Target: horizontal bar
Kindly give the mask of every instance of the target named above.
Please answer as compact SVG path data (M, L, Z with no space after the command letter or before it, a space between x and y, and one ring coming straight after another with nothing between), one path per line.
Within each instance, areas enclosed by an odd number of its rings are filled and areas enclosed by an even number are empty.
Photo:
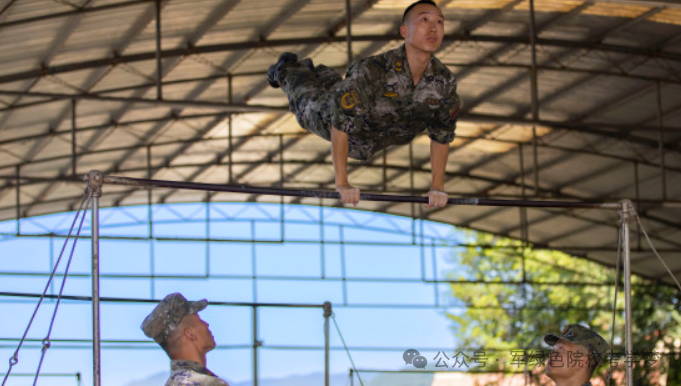
M104 183L141 187L156 187L191 190L267 195L339 199L339 193L330 191L310 190L301 190L271 187L259 187L243 185L224 185L147 179L113 176L102 176ZM449 198L448 205L510 207L572 208L595 209L607 209L620 210L620 203L552 201L510 200L500 200L477 198ZM408 196L360 193L360 199L366 201L414 203L428 203L428 198L424 196Z
M248 307L266 307L289 308L323 308L323 304L305 304L283 303L262 303L240 302L220 302L208 301L209 306L210 305ZM117 297L99 297L100 302L127 303L158 303L162 300L150 299L119 298ZM0 296L10 297L41 298L42 294L7 292L0 292ZM91 302L93 297L85 296L62 295L60 299ZM44 299L56 299L60 296L44 294Z

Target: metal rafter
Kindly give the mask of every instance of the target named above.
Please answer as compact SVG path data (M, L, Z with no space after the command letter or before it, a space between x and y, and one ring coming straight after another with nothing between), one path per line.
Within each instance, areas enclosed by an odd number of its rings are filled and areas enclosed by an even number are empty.
M346 17L345 15L331 23L327 33L328 36L333 36L339 32L346 24ZM249 99L253 96L263 91L268 85L267 80L265 79L255 84L245 95L245 100ZM378 0L371 0L365 2L363 5L354 9L351 18L356 18L371 8ZM300 57L305 57L309 55L319 47L319 44L315 44L307 47L298 53ZM198 169L187 178L188 181L193 181L210 167L207 164L206 166ZM168 199L175 191L172 191L163 196L164 201ZM239 148L244 143L241 143L234 146L231 150L233 152ZM226 151L220 158L224 158L230 151ZM267 126L261 128L259 131L263 131L267 129ZM270 33L274 31L274 29L270 29ZM213 196L209 195L208 200ZM247 174L242 173L242 177ZM290 14L289 17L293 15L294 14ZM288 142L295 142L296 140Z
M325 36L312 37L217 44L186 48L166 49L161 52L161 57L165 59L205 53L223 52L247 49L285 46L335 43L344 41L345 37ZM0 76L0 83L12 82L17 80L30 79L47 75L63 73L122 63L130 63L154 60L156 51L139 53L64 64L41 69L34 69L12 74ZM559 47L570 49L583 49L619 53L644 57L659 58L677 62L681 61L681 55L671 51L664 51L656 47L652 48L643 48L586 41L574 41L562 39L552 39L538 38L536 43L540 46ZM468 36L460 34L450 35L445 35L445 41L461 41L510 44L529 44L529 38L525 36L501 36L476 34ZM361 42L383 41L387 42L400 39L399 35L382 34L380 35L368 35L354 36L352 41Z
M505 6L503 8L486 12L482 15L469 23L462 24L458 29L458 31L466 35L481 27L496 17L514 8L518 4L526 0L513 0ZM385 44L383 43L377 42L372 44L360 53L359 57L368 56ZM348 165L347 175L350 176L355 170L359 169L359 165ZM427 160L422 161L414 167L420 167L430 161L429 157ZM450 0L439 3L441 8L445 7L451 0ZM402 22L398 20L393 27L393 29L398 29ZM463 147L475 141L470 141L459 147ZM293 202L295 203L300 202L300 198L296 198ZM451 44L450 42L440 49L445 48ZM393 151L391 149L384 150L389 153ZM460 82L461 78L456 79Z
M189 36L185 38L186 45L191 46L193 45L232 9L238 4L240 0L224 0L221 4L215 11L210 13L207 17ZM83 147L86 150L96 146L110 134L112 130L106 129L95 133ZM48 194L55 188L56 184L51 184L39 193L36 200L25 208L24 213L27 213L33 206L37 204ZM166 124L157 124L142 137L141 142L145 142L150 140L164 128ZM134 103L128 103L116 112L112 114L112 121L117 121L128 112ZM160 77L162 77L172 70L181 57L175 57L163 65L164 74ZM189 99L193 99L204 91L200 87L189 93ZM135 92L134 97L140 97L149 90L142 89ZM64 168L59 171L60 176L67 172L68 168ZM147 24L151 21L143 19ZM155 5L153 11L155 16ZM132 155L129 152L126 156ZM167 2L162 2L162 6Z

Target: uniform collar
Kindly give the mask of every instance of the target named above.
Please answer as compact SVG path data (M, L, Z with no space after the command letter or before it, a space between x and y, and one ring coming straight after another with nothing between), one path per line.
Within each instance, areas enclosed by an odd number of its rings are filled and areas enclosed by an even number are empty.
M197 362L189 360L171 360L171 371L180 370L192 370L204 374L208 375L215 376L215 374Z
M406 44L403 43L396 51L394 67L396 71L404 76L408 77L413 85L413 80L407 58L406 51ZM423 78L434 75L433 67L434 69L434 55L431 54L428 64L421 78Z

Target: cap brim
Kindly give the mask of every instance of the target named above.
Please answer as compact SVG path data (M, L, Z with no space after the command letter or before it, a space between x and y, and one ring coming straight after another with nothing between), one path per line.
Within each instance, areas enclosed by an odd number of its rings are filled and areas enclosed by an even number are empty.
M201 311L207 307L208 303L207 299L203 299L198 301L189 302L189 309L187 315L195 314Z
M561 339L564 339L559 336L552 334L548 334L544 336L544 340L548 345L553 346L554 346L557 341Z

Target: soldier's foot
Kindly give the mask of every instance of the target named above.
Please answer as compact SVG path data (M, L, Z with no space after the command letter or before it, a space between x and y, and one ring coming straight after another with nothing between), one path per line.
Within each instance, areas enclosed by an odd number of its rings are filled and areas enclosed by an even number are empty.
M298 58L296 54L288 52L283 52L280 56L277 62L273 65L269 67L268 74L268 81L271 87L276 88L280 87L278 79L278 72L280 68L283 64L290 63L294 63L298 61Z

